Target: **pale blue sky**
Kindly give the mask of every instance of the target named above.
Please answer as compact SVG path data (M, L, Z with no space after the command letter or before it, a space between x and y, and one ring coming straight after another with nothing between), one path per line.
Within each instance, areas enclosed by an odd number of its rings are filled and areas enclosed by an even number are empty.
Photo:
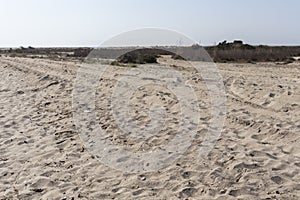
M0 0L0 47L37 46L97 46L110 37L122 32L140 28L151 27L172 29L183 33L204 45L212 44L224 40L242 39L246 42L251 44L292 45L300 45L300 28L299 24L300 14L300 0L180 0L75 0Z

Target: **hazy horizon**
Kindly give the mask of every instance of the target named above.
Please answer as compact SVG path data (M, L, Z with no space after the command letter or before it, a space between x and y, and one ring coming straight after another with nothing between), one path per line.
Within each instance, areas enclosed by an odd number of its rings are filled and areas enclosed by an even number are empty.
M44 1L30 0L26 1L16 0L7 1L1 0L0 5L0 19L1 23L0 42L0 47L53 47L97 47L103 42L115 35L135 29L150 27L179 31L204 46L211 46L223 41L241 40L248 44L255 45L286 46L300 46L300 29L298 25L300 2L296 0L289 0L285 1L275 0L271 2L254 0L250 2L234 0L228 1L198 1L194 0L186 1L171 0L161 1L151 1L140 0L122 1L118 0L104 1L89 0L85 1L71 1L62 0Z
M10 49L29 48L29 47L36 48L119 48L117 47L124 48L122 47L126 48L126 46L113 46L111 47L107 46L101 47L103 46L83 46L77 45L71 46L64 45L66 46L52 46L50 45L46 46L42 46L24 45L26 46L21 45L19 46L0 46L0 49ZM270 44L251 44L243 42L245 43L243 44L248 44L252 46L257 46L262 45L272 47L300 47L300 44ZM209 47L214 46L218 45L218 43L215 45L216 44L204 45L200 45L203 47ZM168 45L159 45L162 47L168 47ZM138 46L130 46L133 47L140 47ZM234 42L232 41L226 41L229 42ZM142 44L141 47L143 47ZM221 40L220 42L222 42ZM129 45L128 47L130 47ZM153 47L155 47L154 45ZM176 45L175 46L176 48Z

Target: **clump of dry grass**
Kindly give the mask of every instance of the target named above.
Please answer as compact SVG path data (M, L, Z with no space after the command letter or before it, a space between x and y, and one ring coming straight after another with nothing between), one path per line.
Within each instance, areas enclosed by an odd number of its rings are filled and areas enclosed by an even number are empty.
M300 47L296 47L278 46L275 47L263 45L256 46L252 46L248 44L245 44L241 41L235 41L231 43L225 41L220 43L216 46L208 47L205 48L208 52L215 62L293 62L292 57L300 54Z

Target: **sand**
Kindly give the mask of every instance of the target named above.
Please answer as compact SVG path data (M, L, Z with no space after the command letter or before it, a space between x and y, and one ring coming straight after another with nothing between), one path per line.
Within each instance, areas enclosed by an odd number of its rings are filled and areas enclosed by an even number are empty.
M90 153L80 138L72 117L72 93L79 63L74 61L56 61L48 59L14 58L0 57L0 104L1 108L0 119L1 134L0 143L0 199L300 199L300 89L300 63L295 62L287 65L271 63L247 64L217 64L224 80L227 100L226 119L222 134L206 159L197 159L197 150L206 132L211 118L209 112L209 97L202 81L193 78L193 72L181 61L159 60L165 64L171 64L189 78L198 98L201 109L201 123L197 128L197 136L183 156L168 166L158 171L132 174L114 169L99 162L94 155ZM117 78L127 69L123 67L111 66L99 84L95 104L99 123L107 132L108 137L114 144L126 146L133 152L152 150L166 144L173 136L171 131L176 129L178 118L167 117L166 123L169 128L150 138L145 141L127 136L116 126L109 105L109 97ZM175 115L179 112L177 98L162 88L149 85L133 95L132 103L139 112L132 115L143 127L149 120L145 106L158 101Z

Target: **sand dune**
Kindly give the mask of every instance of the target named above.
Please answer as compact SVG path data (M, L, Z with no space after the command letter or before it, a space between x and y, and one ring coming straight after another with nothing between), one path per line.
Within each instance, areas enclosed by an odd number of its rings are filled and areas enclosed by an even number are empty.
M80 63L73 61L57 61L40 59L0 57L0 104L1 108L0 119L1 134L0 145L0 199L300 199L300 80L300 64L296 62L286 65L280 65L272 63L248 64L217 64L224 80L227 100L226 119L223 132L207 159L200 161L195 153L202 141L210 122L209 107L209 97L202 81L193 78L193 71L184 69L189 68L180 61L161 60L166 64L175 64L189 80L195 90L201 109L201 124L197 129L197 135L185 155L169 166L158 171L138 174L123 173L99 162L87 149L77 133L72 116L72 94L74 81ZM172 130L176 129L178 119L166 118L169 129L164 130L145 141L126 136L116 126L110 108L109 96L112 92L117 78L125 71L125 67L111 66L99 84L95 103L100 125L107 130L108 137L114 144L126 146L132 151L148 151L165 144L173 137ZM143 126L149 122L145 106L158 101L170 110L169 115L179 113L178 103L175 96L163 89L149 85L143 88L132 97L132 104L138 112L133 117Z

